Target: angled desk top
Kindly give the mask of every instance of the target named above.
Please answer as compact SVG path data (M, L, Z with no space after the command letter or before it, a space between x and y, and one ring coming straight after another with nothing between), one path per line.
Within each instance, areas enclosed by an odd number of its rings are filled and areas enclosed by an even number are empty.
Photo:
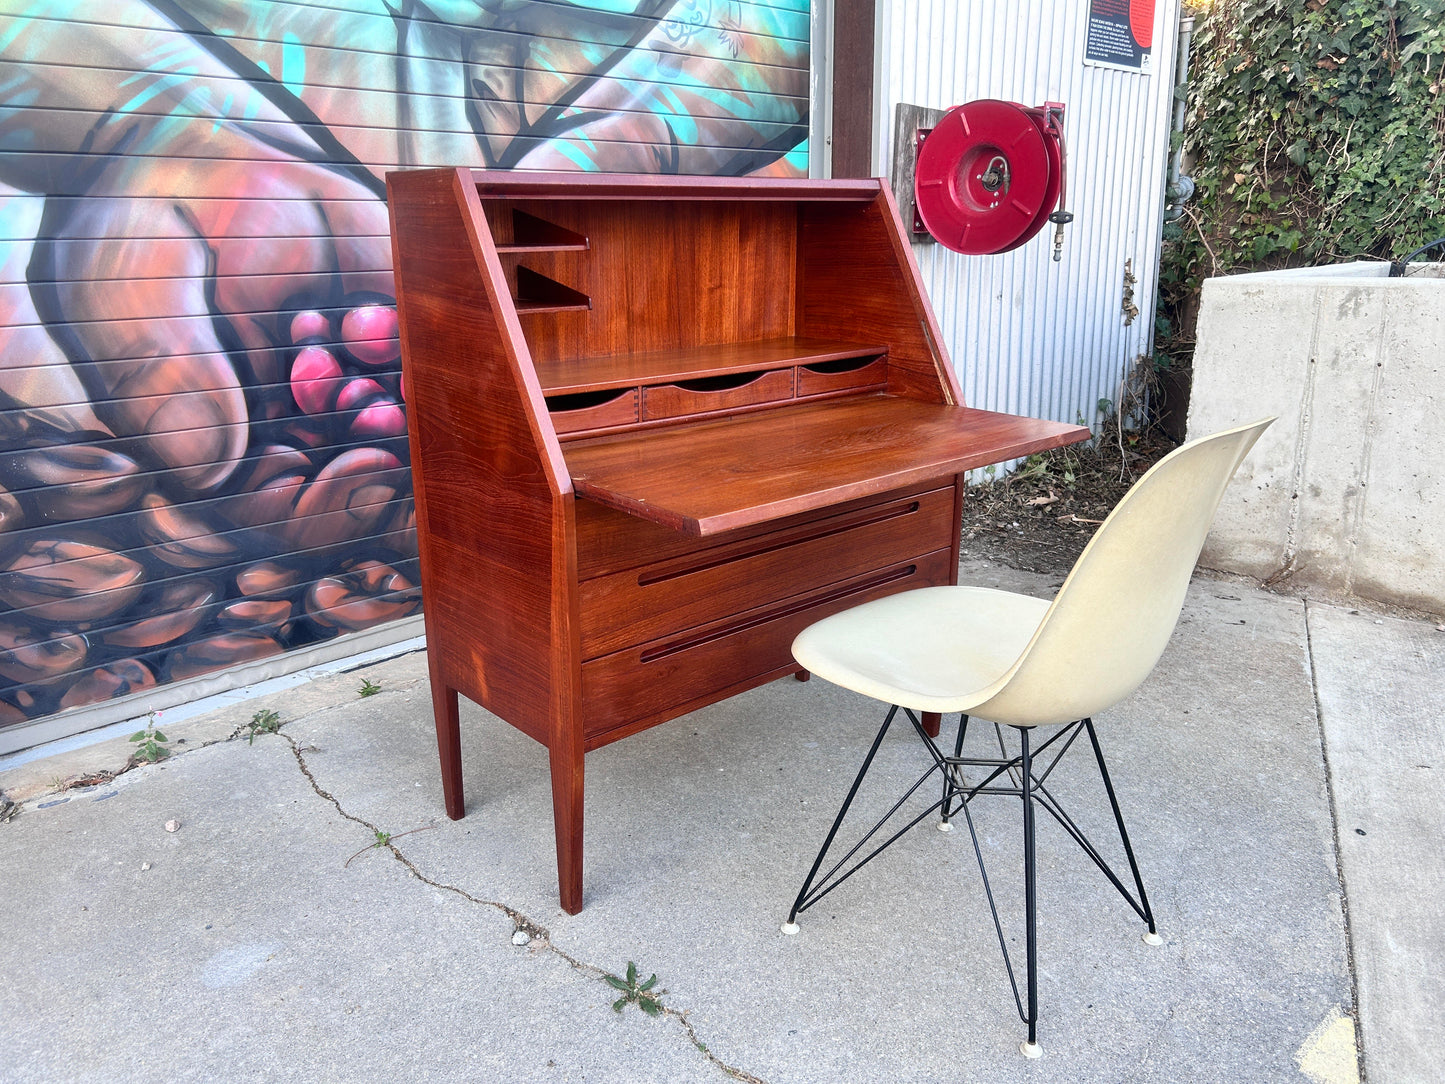
M817 402L644 431L579 440L563 446L576 494L699 538L937 479L1088 438L1091 431L1083 427L879 394Z

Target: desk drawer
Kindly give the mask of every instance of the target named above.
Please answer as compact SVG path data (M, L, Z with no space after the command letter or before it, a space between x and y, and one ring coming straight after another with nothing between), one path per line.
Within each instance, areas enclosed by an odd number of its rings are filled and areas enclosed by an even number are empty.
M887 380L887 363L885 358L853 358L802 366L797 369L797 396L801 398L817 394L886 386Z
M586 662L582 666L584 732L590 749L754 686L760 678L795 665L790 652L791 642L808 624L866 601L913 588L949 584L953 551L943 549L802 595L786 599L717 622Z
M888 501L766 534L581 582L580 589L582 657L586 659L714 621L749 609L761 600L793 597L935 549L952 547L954 495L950 488Z
M558 435L583 432L622 425L634 424L638 421L639 397L637 389L630 388L617 391L589 392L563 394L547 397L546 404L555 431Z
M809 512L787 517L770 524L747 528L705 540L698 539L648 520L580 498L575 501L575 519L577 534L578 579L584 580L669 559L716 549L767 534L775 534L905 497L915 499L936 487L945 490L953 501L955 490L952 479L946 484L931 483L927 486L871 496L837 505L824 512Z
M757 373L747 373L704 378L674 384L644 387L642 400L642 417L644 421L676 418L789 400L793 394L793 369Z

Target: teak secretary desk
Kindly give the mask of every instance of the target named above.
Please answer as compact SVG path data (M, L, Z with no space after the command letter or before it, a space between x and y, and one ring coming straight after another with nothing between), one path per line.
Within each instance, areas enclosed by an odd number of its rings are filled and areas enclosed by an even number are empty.
M878 181L816 181L478 172L442 168L389 174L388 186L430 671L446 810L454 820L464 815L457 693L463 694L549 748L561 906L581 910L584 752L798 670L788 648L801 628L830 613L895 591L956 581L964 471L1088 437L1088 429L966 408L888 190Z

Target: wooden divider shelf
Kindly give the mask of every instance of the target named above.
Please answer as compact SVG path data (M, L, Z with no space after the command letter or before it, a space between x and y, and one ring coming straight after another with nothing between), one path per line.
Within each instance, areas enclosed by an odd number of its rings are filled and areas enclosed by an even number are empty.
M517 312L532 314L590 310L592 300L585 294L519 263L515 270L516 282L514 301Z
M496 249L501 254L523 254L571 251L585 251L590 247L587 237L530 214L514 209L511 216L511 242L497 242Z
M814 181L500 173L451 169L390 173L388 183L432 691L447 815L464 815L458 694L467 696L549 749L561 906L581 910L584 753L796 670L788 648L801 628L835 611L903 589L955 582L964 471L1088 437L1086 428L966 408L887 188L878 181Z

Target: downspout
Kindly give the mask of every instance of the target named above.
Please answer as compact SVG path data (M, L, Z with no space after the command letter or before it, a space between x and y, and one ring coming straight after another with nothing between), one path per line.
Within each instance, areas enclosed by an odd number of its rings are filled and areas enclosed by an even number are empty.
M1183 143L1182 134L1184 130L1187 107L1187 94L1191 39L1195 20L1193 16L1183 16L1178 31L1176 62L1176 79L1173 92L1174 102L1170 141L1178 144L1171 150L1166 191L1165 222L1173 222L1182 216L1184 204L1191 198L1196 188L1191 177L1182 174Z

